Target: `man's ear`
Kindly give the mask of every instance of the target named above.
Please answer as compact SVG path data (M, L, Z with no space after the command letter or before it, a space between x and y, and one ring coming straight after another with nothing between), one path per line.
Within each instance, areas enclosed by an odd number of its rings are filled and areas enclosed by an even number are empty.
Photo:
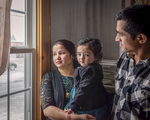
M140 44L144 44L145 43L147 39L146 35L145 35L141 33L138 35L137 34L137 39Z

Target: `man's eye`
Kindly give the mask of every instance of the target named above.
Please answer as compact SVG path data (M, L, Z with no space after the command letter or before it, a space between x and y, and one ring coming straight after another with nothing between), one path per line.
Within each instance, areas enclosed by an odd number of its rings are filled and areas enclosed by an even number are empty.
M119 33L119 36L123 36L123 34L121 33Z

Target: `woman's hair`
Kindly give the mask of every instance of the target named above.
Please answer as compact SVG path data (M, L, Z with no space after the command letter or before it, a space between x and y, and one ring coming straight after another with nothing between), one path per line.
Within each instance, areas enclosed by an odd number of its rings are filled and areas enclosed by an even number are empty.
M67 49L69 51L70 55L75 56L75 48L74 44L70 41L65 39L61 39L56 41L52 44L52 49L54 45L59 44L65 47L65 49Z
M81 45L88 45L90 50L93 52L94 56L96 59L95 63L96 62L99 62L101 60L102 56L102 50L101 41L99 39L95 38L85 38L81 39L77 44L77 47Z

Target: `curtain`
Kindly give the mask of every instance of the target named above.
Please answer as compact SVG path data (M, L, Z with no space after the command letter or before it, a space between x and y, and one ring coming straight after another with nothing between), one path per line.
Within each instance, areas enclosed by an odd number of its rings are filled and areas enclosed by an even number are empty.
M10 46L10 4L12 0L0 0L0 75L2 75L8 68L9 62Z

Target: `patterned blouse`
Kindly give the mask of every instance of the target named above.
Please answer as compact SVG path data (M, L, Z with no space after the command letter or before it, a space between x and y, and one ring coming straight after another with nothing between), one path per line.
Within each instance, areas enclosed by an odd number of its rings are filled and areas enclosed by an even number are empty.
M65 76L62 75L62 77L65 89L66 89L66 98L65 105L69 102L70 94L71 90L74 85L74 81L73 77L69 77Z

